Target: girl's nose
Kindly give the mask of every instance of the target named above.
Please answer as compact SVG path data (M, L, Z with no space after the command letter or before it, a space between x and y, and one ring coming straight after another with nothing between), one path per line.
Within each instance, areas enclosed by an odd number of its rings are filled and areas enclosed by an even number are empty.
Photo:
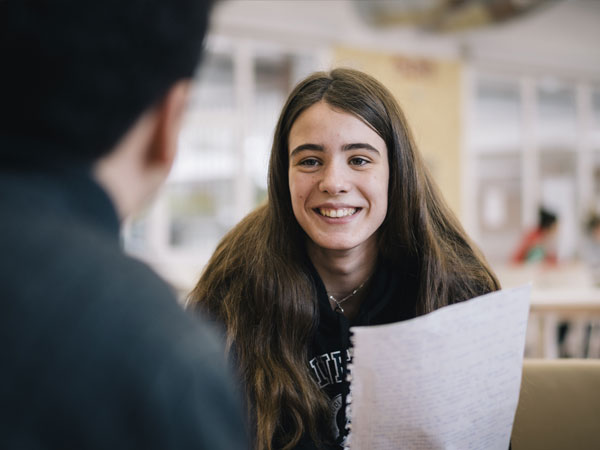
M326 192L332 195L336 195L348 192L349 190L349 182L343 167L333 161L325 165L322 173L322 177L319 183L319 188L321 192Z

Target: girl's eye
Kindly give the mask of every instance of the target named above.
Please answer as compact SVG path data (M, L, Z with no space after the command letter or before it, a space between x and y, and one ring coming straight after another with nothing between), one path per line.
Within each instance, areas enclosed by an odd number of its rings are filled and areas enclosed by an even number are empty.
M299 165L304 166L312 167L318 165L319 163L320 162L316 159L314 158L307 158L301 161L300 161Z
M350 164L356 166L363 166L369 163L369 160L366 159L361 157L354 157L350 159Z

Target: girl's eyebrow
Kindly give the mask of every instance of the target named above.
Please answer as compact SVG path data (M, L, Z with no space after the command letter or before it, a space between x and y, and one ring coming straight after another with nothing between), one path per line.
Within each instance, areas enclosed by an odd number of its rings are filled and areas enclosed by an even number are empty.
M342 151L347 151L359 149L363 149L374 152L378 154L381 152L375 148L367 143L349 143L342 146ZM296 154L302 151L308 150L315 151L324 151L324 147L318 144L306 143L298 146L293 149L290 154L292 157Z
M307 143L306 144L302 144L296 147L291 151L290 156L293 156L298 153L302 151L308 150L317 151L324 151L324 147L322 145Z
M342 151L346 151L358 149L363 149L378 153L378 154L381 152L374 147L367 143L350 143L352 144L347 144L342 147Z

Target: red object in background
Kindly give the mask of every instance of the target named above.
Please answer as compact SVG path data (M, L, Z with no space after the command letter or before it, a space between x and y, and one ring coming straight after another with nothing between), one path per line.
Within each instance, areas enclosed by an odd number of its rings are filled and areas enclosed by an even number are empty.
M555 252L548 249L547 240L550 233L548 229L536 228L525 235L520 245L512 258L512 263L542 262L546 262L554 264L557 262L557 257Z

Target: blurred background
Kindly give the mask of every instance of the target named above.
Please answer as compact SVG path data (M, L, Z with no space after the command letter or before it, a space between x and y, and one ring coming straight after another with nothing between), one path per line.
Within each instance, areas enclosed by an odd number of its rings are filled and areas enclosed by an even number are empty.
M202 65L198 72L179 141L180 151L170 178L154 203L124 226L123 239L127 252L148 262L179 291L182 299L191 290L222 235L266 197L266 170L273 132L281 108L292 87L310 72L341 66L353 67L372 74L391 90L406 114L418 146L448 202L497 273L504 287L533 282L532 307L526 355L546 357L600 357L600 96L600 0L230 0L217 3Z

